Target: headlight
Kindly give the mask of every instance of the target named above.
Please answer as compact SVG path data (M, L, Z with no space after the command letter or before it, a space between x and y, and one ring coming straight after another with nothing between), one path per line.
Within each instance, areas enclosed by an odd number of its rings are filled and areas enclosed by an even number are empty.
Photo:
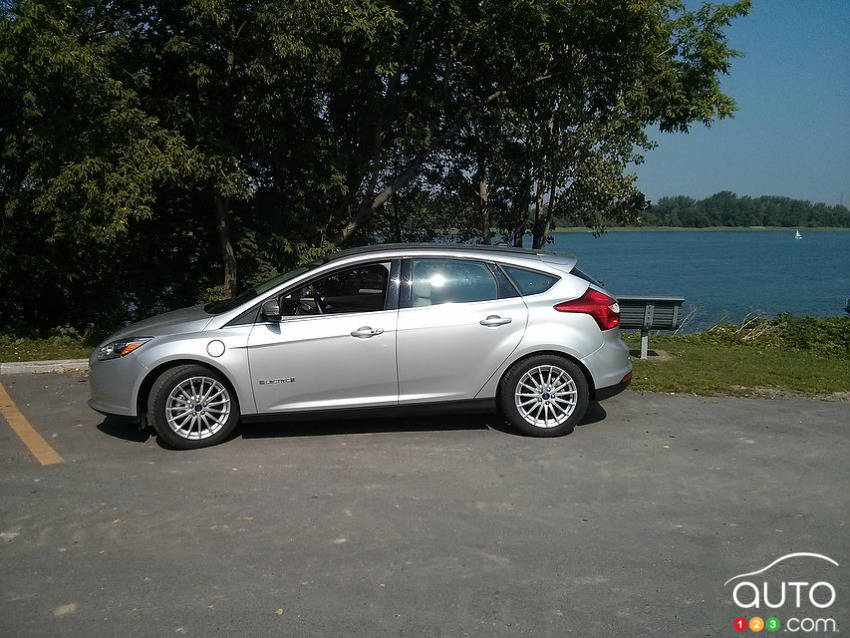
M112 342L97 349L97 360L105 360L118 358L129 354L149 341L151 337L139 337L137 338L125 339Z

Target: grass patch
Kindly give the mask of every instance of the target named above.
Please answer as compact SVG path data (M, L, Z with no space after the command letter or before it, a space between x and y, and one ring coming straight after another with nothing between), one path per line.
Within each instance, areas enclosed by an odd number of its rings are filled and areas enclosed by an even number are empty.
M87 339L77 336L55 336L47 338L17 338L4 335L0 335L0 362L10 362L88 358L94 346Z
M786 393L797 393L809 396L826 396L838 393L850 393L850 318L813 319L781 315L775 319L758 318L740 325L718 326L703 333L651 337L650 348L668 352L671 358L666 360L634 360L633 389L651 391L692 393L705 395L764 396ZM639 334L631 333L624 336L631 349L639 349Z

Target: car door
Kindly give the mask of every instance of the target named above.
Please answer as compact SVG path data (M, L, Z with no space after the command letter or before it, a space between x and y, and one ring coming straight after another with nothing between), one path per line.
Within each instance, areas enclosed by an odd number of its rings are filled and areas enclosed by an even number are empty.
M299 286L280 298L282 321L255 323L248 340L248 354L255 399L259 413L267 413L397 404L398 394L396 355L397 287L391 285L391 261L344 267Z
M526 305L511 284L494 265L479 260L436 258L417 258L404 260L397 340L400 403L431 402L474 398L483 385L519 344L527 324L528 312Z

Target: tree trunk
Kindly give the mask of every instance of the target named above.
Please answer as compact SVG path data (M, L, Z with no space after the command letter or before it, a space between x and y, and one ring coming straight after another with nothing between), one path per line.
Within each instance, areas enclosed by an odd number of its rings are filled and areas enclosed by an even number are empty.
M485 156L481 141L478 138L477 142L478 148L476 164L477 164L476 171L473 177L473 183L477 183L478 190L477 205L480 239L482 243L487 244L491 243L491 226L490 213L488 203L489 196L488 187L488 175ZM477 136L474 125L472 126L473 134Z
M524 236L528 223L529 209L531 201L531 180L530 175L527 175L521 188L522 193L515 204L516 210L515 210L517 225L514 232L513 243L515 247L522 247Z
M223 285L225 294L230 297L235 297L237 293L237 265L231 241L228 221L229 205L228 201L216 192L214 199L216 214L216 231L220 246L224 276Z
M546 213L544 213L535 222L532 235L532 247L535 249L542 249L545 245L548 233L548 223L546 217Z
M555 179L553 177L551 184L549 194L549 201L545 213L541 229L541 235L539 248L544 248L551 228L555 209L556 187Z
M541 179L536 183L535 209L534 218L532 226L532 248L539 249L543 247L543 241L544 233L543 229L545 212L544 209L544 187Z
M371 216L373 212L381 207L396 191L409 183L418 173L419 169L426 158L427 154L423 152L400 174L371 199L364 201L354 218L332 237L332 243L339 245L349 239Z
M392 199L393 208L394 226L395 241L398 243L402 243L401 224L398 203L398 197Z
M486 171L479 182L479 206L481 226L482 243L487 244L491 243L491 226L490 213L488 203L488 187Z
M535 226L532 239L532 247L537 250L544 248L546 242L547 232L543 228L543 222L539 223L541 224Z
M515 229L513 239L513 246L518 248L522 248L523 244L524 234L525 229L522 226Z
M545 146L541 160L542 169L537 184L537 203L533 228L532 247L537 250L544 248L547 239L553 211L555 184L553 157L558 144L558 139L554 125L554 117L550 116L546 125ZM552 165L552 176L549 202L546 206L544 200L546 189L546 173L545 166Z
M549 200L535 224L533 236L533 248L538 249L543 249L547 241L553 217L555 196L555 186L553 182L549 192Z

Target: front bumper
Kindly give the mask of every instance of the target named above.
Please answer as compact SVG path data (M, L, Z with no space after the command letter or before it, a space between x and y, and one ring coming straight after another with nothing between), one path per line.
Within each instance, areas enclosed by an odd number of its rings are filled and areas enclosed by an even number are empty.
M102 414L132 417L137 417L137 407L135 403L136 390L140 379L143 378L144 369L136 357L131 354L121 358L102 361L98 360L93 353L89 360L90 368L89 376L90 396L88 403L89 407Z

